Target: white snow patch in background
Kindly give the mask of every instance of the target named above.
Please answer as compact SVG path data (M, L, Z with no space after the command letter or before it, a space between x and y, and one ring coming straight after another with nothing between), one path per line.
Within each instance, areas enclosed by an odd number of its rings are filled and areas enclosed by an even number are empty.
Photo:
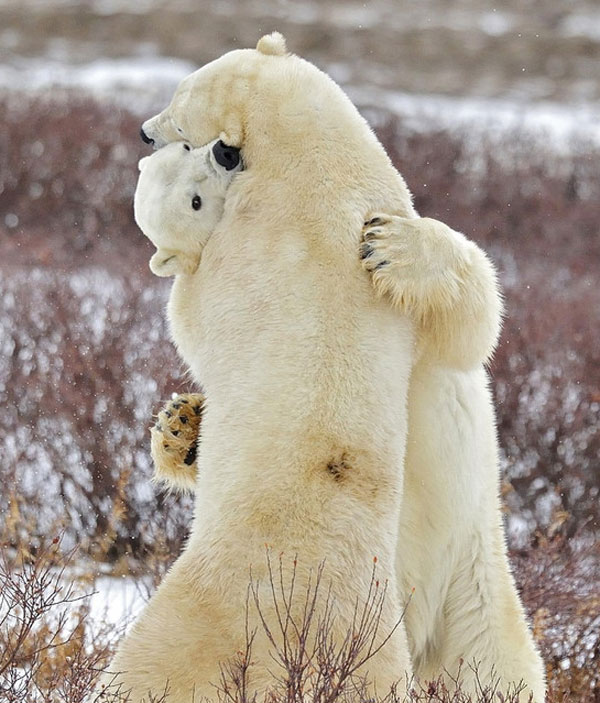
M500 36L507 33L513 29L517 22L515 17L506 13L494 10L485 12L478 17L478 25L484 32L491 36Z
M600 13L596 11L593 13L576 13L568 14L561 23L560 27L561 33L565 36L571 36L584 37L596 41L600 41Z
M11 64L0 65L0 91L35 93L55 87L81 90L101 100L116 101L132 111L147 111L149 106L168 102L179 81L197 68L193 63L170 57L132 57L120 59L101 59L83 64L69 64L47 58L27 58L17 57Z
M387 110L403 118L406 126L416 131L431 131L435 129L454 130L466 129L489 133L496 131L507 133L515 131L541 135L554 141L544 143L549 150L560 151L565 147L572 154L572 146L566 142L574 137L580 136L600 145L600 104L588 103L576 107L548 101L532 102L523 102L486 98L459 98L436 95L414 95L361 86L348 86L347 91L352 100L360 106Z
M532 530L532 526L523 514L513 514L508 515L506 526L507 530L508 541L512 548L523 548L530 543Z
M116 578L108 576L99 576L94 583L94 592L89 601L90 609L90 616L93 622L118 626L126 622L130 623L141 611L145 603L145 599L142 595L139 584L133 579L129 577Z
M485 98L461 98L430 94L409 94L353 82L353 68L343 62L335 62L324 68L341 84L358 107L364 110L385 110L401 118L405 127L417 131L440 129L485 134L499 132L504 135L515 130L543 137L545 147L551 151L573 150L568 140L578 136L600 145L600 103L563 104L547 101L525 101ZM17 58L10 64L0 65L0 91L36 93L55 88L77 89L98 99L114 103L139 114L146 114L167 104L180 80L198 67L189 62L171 57L141 56L118 59L102 59L83 64L70 64L46 58Z

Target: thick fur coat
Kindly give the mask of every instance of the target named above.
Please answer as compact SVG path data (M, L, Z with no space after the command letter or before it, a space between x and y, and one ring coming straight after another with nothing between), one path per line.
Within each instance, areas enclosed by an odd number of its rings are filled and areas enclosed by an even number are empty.
M242 149L246 170L236 176L226 195L223 217L205 244L197 271L176 276L169 306L170 329L179 351L206 392L199 456L195 515L189 543L121 646L111 668L136 702L169 686L172 703L187 703L191 696L213 696L222 663L243 646L249 568L266 589L265 544L297 561L298 593L305 587L318 564L325 560L324 578L335 594L337 613L333 635L339 643L346 636L356 600L366 598L374 556L378 558L378 578L390 584L382 615L382 634L392 628L412 587L416 589L404 623L363 671L380 694L414 670L425 677L456 671L460 658L477 660L484 680L492 665L505 682L523 678L540 702L543 697L543 676L506 561L498 495L494 420L482 363L495 346L501 309L492 268L480 249L439 222L418 219L405 184L370 129L337 85L311 64L287 53L280 35L264 36L256 50L232 51L183 80L168 109L142 126L157 147L181 139L199 147L217 138ZM253 652L252 686L263 692L271 682L269 644L259 629ZM366 216L385 212L366 228L362 263L358 255ZM267 621L276 616L265 599Z

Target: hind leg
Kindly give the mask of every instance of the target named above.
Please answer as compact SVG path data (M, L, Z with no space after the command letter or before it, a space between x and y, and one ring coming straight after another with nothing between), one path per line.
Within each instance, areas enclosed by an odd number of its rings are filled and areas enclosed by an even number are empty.
M447 684L457 675L462 660L461 676L464 690L478 700L478 681L487 687L499 677L502 690L523 681L537 703L543 702L545 688L543 663L536 649L510 572L504 539L498 485L497 443L493 409L485 370L459 371L420 362L413 371L409 392L408 410L409 420L403 505L401 514L397 556L397 569L404 594L416 589L407 613L406 625L416 674L424 681L435 680L446 671L450 674ZM470 668L477 663L479 680Z
M498 690L505 693L509 687L523 686L524 700L532 693L535 703L543 703L545 696L545 679L543 663L533 641L506 557L504 541L500 524L491 527L492 534L473 535L455 568L444 607L445 632L440 651L440 663L445 670L457 676L461 659L464 663L460 669L463 688L473 695L480 694L480 685L498 686Z

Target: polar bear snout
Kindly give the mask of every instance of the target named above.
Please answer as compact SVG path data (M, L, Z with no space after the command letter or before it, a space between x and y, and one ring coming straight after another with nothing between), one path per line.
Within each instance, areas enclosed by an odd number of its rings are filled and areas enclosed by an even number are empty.
M154 145L155 140L147 135L142 126L140 129L140 136L143 142L150 145Z
M240 149L236 147L227 145L222 140L218 140L214 145L212 150L216 162L227 171L233 170L240 165L241 158L240 155Z
M170 120L166 123L161 113L143 122L139 132L140 137L144 143L150 145L154 150L158 150L168 143L182 139L182 132L172 125Z

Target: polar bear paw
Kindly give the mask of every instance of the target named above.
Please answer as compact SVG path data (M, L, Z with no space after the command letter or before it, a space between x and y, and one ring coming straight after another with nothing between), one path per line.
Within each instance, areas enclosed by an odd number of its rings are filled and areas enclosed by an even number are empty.
M391 264L390 263L394 252L390 252L391 256L387 257L387 250L390 246L390 217L384 215L380 215L365 222L363 229L360 255L365 269L371 273Z
M399 311L411 317L419 327L422 350L432 353L438 360L457 368L469 368L487 360L495 347L500 329L502 305L494 268L484 252L472 242L440 221L430 218L409 218L375 213L364 223L360 253L363 267L371 276L376 293L381 297L387 297Z
M439 276L447 277L448 271L444 271L443 253L438 249L440 242L433 242L436 237L440 239L432 220L424 218L406 218L382 214L378 214L366 222L363 229L363 238L360 253L364 269L372 274L373 285L379 294L390 296L394 304L408 314L413 314L420 317L431 304L432 293L438 287L435 279ZM447 291L446 300L454 298L453 291ZM443 227L442 223L436 223Z
M196 453L205 398L202 394L174 394L171 400L166 403L158 414L155 425L151 429L151 452L154 464L154 481L179 490L194 490L197 472Z

